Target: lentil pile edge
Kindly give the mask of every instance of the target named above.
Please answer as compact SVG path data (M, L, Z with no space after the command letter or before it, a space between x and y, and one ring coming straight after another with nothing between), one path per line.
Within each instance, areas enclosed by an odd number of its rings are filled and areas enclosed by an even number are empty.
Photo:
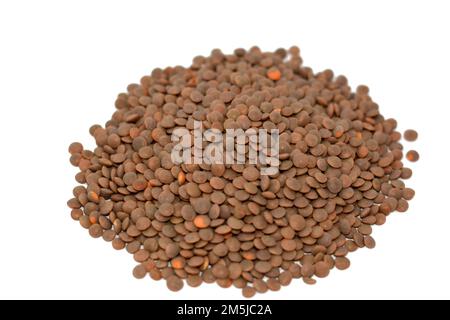
M68 201L72 217L95 238L102 238L118 250L126 249L138 264L132 272L136 278L150 277L155 280L166 279L169 290L180 291L185 284L196 288L203 283L215 283L224 288L235 286L247 297L270 290L275 291L299 278L308 284L315 284L315 279L327 277L332 269L344 270L350 267L349 253L361 248L375 248L375 241L371 236L373 226L384 224L392 211L405 212L415 192L403 182L411 177L412 170L403 166L403 148L395 119L384 119L366 86L359 86L353 93L344 75L335 77L331 69L316 73L304 66L297 47L266 52L254 47L249 50L239 49L228 55L216 49L207 57L197 56L189 68L179 66L153 70L150 76L144 76L139 83L129 85L126 93L119 94L115 104L116 110L105 126L95 125L89 130L97 145L93 151L85 150L80 143L70 144L71 163L79 169L72 199ZM175 128L182 127L192 131L194 121L201 121L204 128L227 129L279 129L279 172L271 176L260 175L260 165L240 164L173 164L171 134ZM418 154L409 153L408 158L418 160ZM415 139L417 135L408 134L409 140Z

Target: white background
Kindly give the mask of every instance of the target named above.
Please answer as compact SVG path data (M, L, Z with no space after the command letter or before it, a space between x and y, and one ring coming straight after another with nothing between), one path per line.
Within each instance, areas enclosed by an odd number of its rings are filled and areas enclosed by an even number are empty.
M114 111L113 105L116 95L156 67L188 65L196 54L208 55L214 47L230 54L234 48L258 45L265 51L298 44L306 65L318 71L328 68L347 76L352 87L362 83L370 86L373 99L380 104L383 116L397 118L401 130L414 127L421 134L414 146L421 154L420 162L413 165L414 175L408 184L416 189L416 197L410 204L409 213L393 214L385 225L374 230L377 246L374 250L360 250L350 256L352 263L350 271L335 271L312 288L298 280L279 292L256 296L269 299L366 298L384 299L399 298L450 298L449 247L450 226L449 193L449 81L449 1L231 1L78 1L0 1L0 8L0 228L0 298L112 298L135 299L240 299L242 294L236 289L222 289L214 285L204 285L196 289L186 288L178 293L169 292L163 282L133 279L131 272L135 264L131 256L124 252L115 252L107 242L92 239L71 217L66 202L71 196L76 170L69 165L68 144L78 140L90 148L95 147L87 129L94 123L104 124Z

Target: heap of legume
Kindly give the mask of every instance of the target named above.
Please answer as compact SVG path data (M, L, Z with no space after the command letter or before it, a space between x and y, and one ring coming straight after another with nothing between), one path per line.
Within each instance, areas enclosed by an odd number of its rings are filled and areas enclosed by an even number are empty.
M102 238L118 250L126 249L138 263L132 274L137 278L150 277L155 280L166 279L169 290L178 291L186 284L193 287L214 282L225 288L235 285L247 297L289 285L292 279L302 278L305 283L314 284L317 278L327 277L332 269L345 270L351 265L347 255L360 248L375 248L375 240L371 237L373 226L382 225L393 211L405 212L415 192L403 183L412 175L411 169L404 167L401 139L396 120L384 118L366 86L359 86L353 93L344 75L335 77L331 69L316 73L302 65L299 48L279 49L272 53L254 47L249 50L239 49L228 55L214 49L209 57L197 56L189 68L175 67L154 70L137 84L129 85L126 93L119 94L115 104L116 110L105 126L93 125L90 130L97 146L93 151L85 150L80 143L73 143L69 148L71 163L80 169L75 178L80 185L73 189L74 198L68 201L72 217L95 238ZM261 175L259 165L239 164L174 164L171 159L172 147L171 134L176 127L183 127L193 131L193 120L202 122L204 128L229 129L278 129L280 133L279 173L271 176ZM409 142L417 138L416 131L408 130L404 136ZM412 161L419 159L416 151L409 151L407 158Z

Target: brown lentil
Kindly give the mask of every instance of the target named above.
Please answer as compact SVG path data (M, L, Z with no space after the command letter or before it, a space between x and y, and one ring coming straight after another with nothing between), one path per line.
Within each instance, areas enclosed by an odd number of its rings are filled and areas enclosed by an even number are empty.
M166 281L168 289L175 292L178 291L180 291L183 287L183 280L178 277L174 275L170 276L169 276Z
M415 162L419 160L419 154L418 152L414 150L411 150L406 153L406 159L411 162Z
M133 276L137 279L142 279L146 276L147 272L147 271L144 265L142 264L140 264L135 267L133 271Z
M418 136L418 135L417 131L410 129L409 129L404 132L404 137L406 141L410 141L411 142L417 140Z

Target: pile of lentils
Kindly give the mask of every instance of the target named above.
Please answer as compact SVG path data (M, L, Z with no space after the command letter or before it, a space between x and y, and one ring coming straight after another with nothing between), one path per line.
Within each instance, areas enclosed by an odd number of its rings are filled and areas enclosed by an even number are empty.
M169 290L178 291L186 284L192 287L214 282L224 289L233 286L241 289L245 298L270 290L275 291L301 277L306 284L314 284L317 278L327 277L332 269L345 270L351 265L347 255L360 248L375 248L375 241L371 236L374 225L383 225L392 211L405 212L415 192L406 186L404 181L412 176L412 170L404 166L401 139L396 120L384 118L366 86L360 85L353 93L345 76L335 76L330 69L314 74L311 68L303 66L299 48L279 49L274 52L263 52L256 46L249 50L239 49L228 55L216 49L209 57L197 56L189 68L178 66L154 70L137 84L129 85L126 93L119 94L115 104L116 110L105 126L95 125L89 130L97 145L93 151L85 150L79 142L70 145L71 163L79 169L75 179L80 185L73 189L74 198L68 201L72 217L95 238L102 238L118 250L126 249L138 264L133 271L135 278L165 279ZM171 134L175 128L182 127L192 131L194 120L201 121L204 129L278 129L280 133L279 152L280 159L279 172L271 176L260 175L260 165L188 164L175 165L171 159L172 147ZM409 142L417 139L417 132L409 129L404 136ZM418 160L418 152L408 151L407 160Z

